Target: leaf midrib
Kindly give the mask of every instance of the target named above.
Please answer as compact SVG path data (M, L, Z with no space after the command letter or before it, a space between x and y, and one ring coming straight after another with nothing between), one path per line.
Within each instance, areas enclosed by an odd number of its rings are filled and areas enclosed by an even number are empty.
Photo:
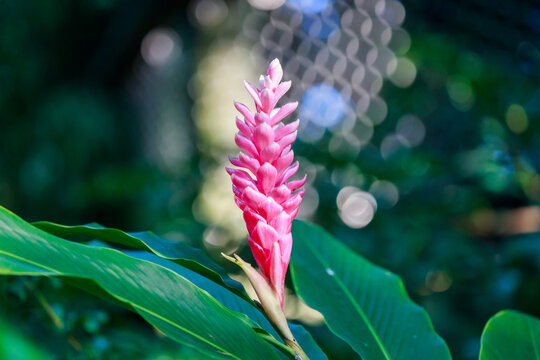
M376 332L371 323L366 316L359 305L354 297L350 292L340 277L335 274L330 278L334 278L339 287L342 289L348 299L352 304L354 308L359 314L364 321L368 328L371 332L374 338L382 353L387 360L392 360L385 348L384 344ZM313 254L318 261L323 265L325 269L331 267L318 253L308 241L303 241Z

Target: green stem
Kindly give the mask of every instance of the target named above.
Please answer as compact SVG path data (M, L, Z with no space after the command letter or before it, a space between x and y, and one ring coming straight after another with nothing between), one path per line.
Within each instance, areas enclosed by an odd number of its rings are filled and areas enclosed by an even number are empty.
M239 266L247 276L256 293L262 308L264 314L282 338L287 346L294 352L295 360L310 360L299 345L289 328L288 323L280 303L274 291L264 277L248 263L235 254L235 258L226 255L222 253L223 257Z

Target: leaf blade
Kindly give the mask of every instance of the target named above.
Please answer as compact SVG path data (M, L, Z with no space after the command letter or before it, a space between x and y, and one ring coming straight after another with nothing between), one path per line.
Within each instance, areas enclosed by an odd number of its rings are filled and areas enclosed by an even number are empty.
M38 228L50 234L65 238L80 237L89 240L96 239L104 242L122 245L140 250L148 251L160 257L174 262L198 273L229 289L250 302L252 300L241 290L241 286L232 280L226 277L225 272L222 267L211 260L202 250L191 247L181 241L171 241L161 238L150 231L129 233L113 228L106 228L96 223L68 226L45 221L39 221L32 224Z
M130 305L143 315L155 317L171 326L167 327L157 321L153 324L169 336L213 354L237 359L254 358L277 359L277 355L267 343L258 337L248 324L220 304L207 293L173 271L149 262L133 258L112 249L88 246L74 243L61 239L37 229L0 206L0 253L22 261L54 272L59 275L78 278L89 278L95 281L112 296Z
M229 309L245 316L245 320L254 327L258 327L269 333L276 339L281 339L263 314L252 302L248 302L243 298L215 283L209 279L195 272L190 269L184 268L176 263L147 252L139 251L122 251L127 255L138 258L158 264L167 268L190 280L198 287L206 291L223 305Z
M322 313L330 330L345 341L365 360L384 360L427 359L442 360L451 358L446 344L434 331L430 321L424 310L410 300L400 279L395 275L370 263L349 249L322 229L314 225L296 221L293 225L293 236L295 243L291 260L291 273L296 290L302 299L309 305Z
M76 237L88 240L94 239L108 243L124 245L139 250L120 250L125 254L161 265L189 279L196 285L206 291L227 308L245 316L245 320L255 327L262 329L272 336L277 341L281 341L280 337L264 315L244 291L236 288L241 285L228 277L220 266L214 263L201 250L192 248L180 242L174 242L163 239L150 232L126 233L121 230L112 228L106 228L96 223L81 225L69 226L41 221L32 224L43 230L54 235L71 238ZM237 287L230 287L236 283ZM202 261L202 265L196 261Z
M495 360L502 359L525 360L540 360L540 319L512 310L504 310L491 317L486 324L481 339L480 360Z

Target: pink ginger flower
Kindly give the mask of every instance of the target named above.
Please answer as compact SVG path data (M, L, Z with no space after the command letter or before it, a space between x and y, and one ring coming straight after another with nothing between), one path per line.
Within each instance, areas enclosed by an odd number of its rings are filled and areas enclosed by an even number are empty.
M279 60L275 59L270 64L266 75L261 75L259 80L260 90L244 81L246 90L254 100L256 111L254 115L245 105L235 102L236 109L243 115L244 119L236 118L236 124L239 130L235 137L235 141L242 151L237 158L229 158L232 164L250 171L254 175L255 179L245 170L226 168L232 179L236 205L242 210L248 232L249 245L262 274L272 287L283 307L284 282L292 248L291 224L298 211L305 189L298 190L304 185L306 177L300 180L288 181L298 171L298 162L292 163L294 156L291 146L297 135L298 120L285 125L282 120L296 109L298 102L290 103L276 108L277 101L290 89L291 81L281 82L283 73Z

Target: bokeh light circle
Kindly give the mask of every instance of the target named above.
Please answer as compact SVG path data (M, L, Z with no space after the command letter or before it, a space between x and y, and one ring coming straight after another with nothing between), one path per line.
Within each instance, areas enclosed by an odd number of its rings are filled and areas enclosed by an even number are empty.
M378 180L373 182L368 191L374 196L381 208L391 208L396 205L399 199L399 191L397 187L391 182L382 180Z
M398 120L396 127L396 132L402 141L408 146L412 147L420 145L424 139L426 130L424 125L422 121L417 117L413 115L405 115Z
M330 0L288 0L287 3L296 9L306 14L312 14L319 13L326 9L330 5L332 1Z
M344 100L338 91L334 88L326 84L316 84L307 89L302 100L302 106L300 110L300 117L317 125L324 128L331 127L339 123L343 117L347 106Z
M375 214L377 207L377 200L369 193L350 186L348 187L344 187L338 194L336 201L339 211L339 216L346 225L352 228L362 228L369 224L372 220Z
M255 8L262 10L271 10L276 9L283 5L285 2L285 0L248 0L248 3Z
M143 39L141 45L141 56L148 65L155 67L166 65L174 58L176 51L180 50L181 44L180 38L176 32L169 28L156 28L148 33Z

